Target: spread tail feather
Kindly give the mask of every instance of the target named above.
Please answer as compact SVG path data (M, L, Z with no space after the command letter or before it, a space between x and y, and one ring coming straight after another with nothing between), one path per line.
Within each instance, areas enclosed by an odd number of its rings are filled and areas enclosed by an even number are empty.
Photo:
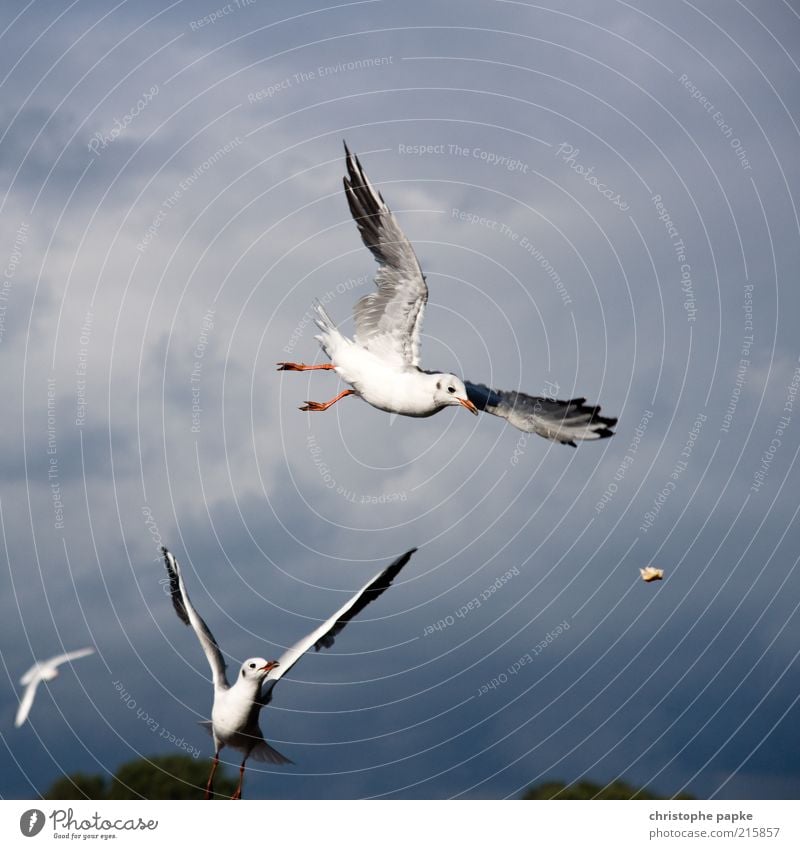
M344 338L320 302L316 301L314 305L314 310L317 316L314 321L321 332L314 337L318 342L329 359L334 360L334 356L337 345L341 345L344 340Z
M324 332L328 332L332 330L336 330L336 326L322 305L320 301L316 300L314 304L314 310L318 316L315 320L315 324Z
M293 764L291 760L276 750L265 741L260 741L252 750L249 757L254 760L278 765Z
M260 740L249 753L248 757L256 761L271 763L277 765L293 764L294 762L278 751L264 740ZM202 727L213 737L213 725L211 721L199 721L198 724Z

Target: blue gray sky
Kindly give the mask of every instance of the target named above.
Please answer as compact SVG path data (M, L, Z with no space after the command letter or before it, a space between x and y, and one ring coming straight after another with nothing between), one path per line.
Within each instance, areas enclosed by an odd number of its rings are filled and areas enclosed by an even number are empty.
M245 794L270 798L504 798L542 780L626 780L661 793L721 798L798 797L798 675L800 367L798 336L798 12L792 3L467 2L370 0L336 3L216 2L3 4L0 145L0 343L4 366L0 731L4 756L0 796L33 797L64 773L113 771L127 759L190 749L210 758L211 742L195 723L210 712L210 678L200 646L171 610L156 546L163 540L183 563L191 594L234 666L250 655L274 656L325 617L373 572L413 545L420 548L396 584L324 653L308 657L282 681L261 720L266 736L295 766L252 765ZM341 186L344 138L358 154L415 246L429 281L422 363L503 389L586 397L620 419L615 438L573 450L452 409L425 420L394 419L352 398L315 417L296 410L305 399L327 400L339 390L329 373L277 374L276 360L319 358L307 312L317 296L347 331L354 301L370 290L374 265L349 216ZM19 677L35 659L91 643L99 651L41 689L27 726L13 730ZM639 567L662 567L665 581L644 585Z

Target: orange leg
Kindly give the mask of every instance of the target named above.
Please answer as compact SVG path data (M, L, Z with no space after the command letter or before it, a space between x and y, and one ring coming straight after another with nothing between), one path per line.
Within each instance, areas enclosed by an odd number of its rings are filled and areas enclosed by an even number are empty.
M239 783L231 799L234 800L241 799L245 767L247 757L246 755L240 766L240 776Z
M207 784L205 794L205 799L211 799L213 791L213 779L219 763L219 750L216 750L214 758L212 768Z
M305 405L299 408L302 411L325 411L339 400L349 395L355 394L354 390L348 389L343 391L334 398L327 402L322 403L310 401L307 401Z
M329 363L314 365L306 365L301 363L285 362L277 362L278 370L300 371L313 370L334 370L334 364Z

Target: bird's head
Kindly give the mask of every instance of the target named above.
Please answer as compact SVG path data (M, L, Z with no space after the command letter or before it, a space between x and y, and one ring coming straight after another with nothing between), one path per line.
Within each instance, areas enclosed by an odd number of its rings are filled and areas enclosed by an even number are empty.
M240 679L258 682L262 681L268 674L273 669L279 666L278 662L274 660L268 661L263 658L251 658L244 661L241 667L240 674Z
M434 385L434 399L440 406L461 405L477 416L478 411L474 404L468 399L466 387L461 379L452 374L439 373L431 375Z

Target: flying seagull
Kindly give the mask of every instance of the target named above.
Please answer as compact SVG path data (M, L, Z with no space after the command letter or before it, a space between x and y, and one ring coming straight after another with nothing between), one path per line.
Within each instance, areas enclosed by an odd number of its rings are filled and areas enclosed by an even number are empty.
M57 667L64 663L93 654L96 649L89 647L56 656L44 661L36 662L21 678L19 683L26 687L15 718L15 727L20 727L26 720L32 706L38 686L42 681L51 681L59 675Z
M286 764L292 762L266 742L259 726L260 709L271 702L273 688L278 680L313 646L316 651L332 646L335 638L348 622L385 591L416 550L411 549L376 575L327 620L284 652L278 660L266 660L259 656L244 661L232 686L227 680L223 655L210 631L191 603L177 561L165 546L163 552L170 583L170 592L174 608L181 621L192 627L207 657L212 673L214 696L211 721L202 723L213 735L215 750L213 764L206 788L206 799L211 798L214 778L221 749L226 745L243 752L238 786L232 798L238 800L241 796L246 761L250 758L275 764Z
M577 440L594 440L612 436L617 419L600 416L600 406L585 405L585 397L564 401L511 391L500 391L459 379L456 375L420 369L419 360L421 327L428 294L426 282L413 248L384 200L366 176L360 162L345 145L347 175L343 182L349 207L364 242L380 265L375 280L378 290L359 299L354 308L355 334L352 340L340 333L320 303L315 304L315 322L321 332L316 338L331 362L317 365L289 362L278 362L278 370L301 371L321 369L335 371L350 387L325 403L309 401L299 409L306 411L325 411L345 396L356 395L380 410L413 417L428 417L449 406L462 406L477 415L479 410L504 418L517 428L575 447Z

